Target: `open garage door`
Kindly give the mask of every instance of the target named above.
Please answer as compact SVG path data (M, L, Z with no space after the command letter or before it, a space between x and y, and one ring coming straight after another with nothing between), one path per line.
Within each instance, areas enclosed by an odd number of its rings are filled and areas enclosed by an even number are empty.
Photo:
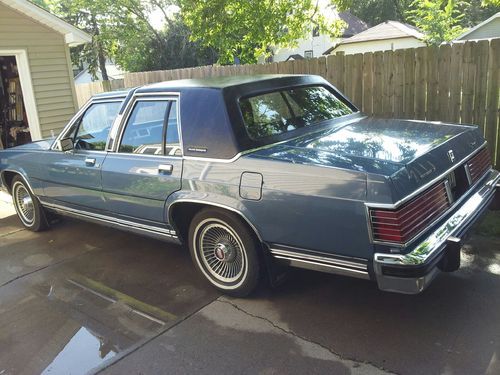
M0 49L0 149L8 148L31 142L33 140L41 139L41 134L28 60L26 51L20 50L5 51Z

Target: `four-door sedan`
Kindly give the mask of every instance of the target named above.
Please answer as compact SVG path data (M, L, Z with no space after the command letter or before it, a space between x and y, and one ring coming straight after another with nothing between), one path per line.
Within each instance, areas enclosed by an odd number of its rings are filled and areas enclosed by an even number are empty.
M499 173L491 168L487 146L477 127L407 120L389 120L368 118L324 79L316 76L285 75L264 75L164 82L120 92L113 92L95 96L82 108L55 140L44 140L0 152L1 185L11 194L20 220L26 228L36 231L46 229L53 213L71 216L125 230L188 245L195 266L212 285L228 294L242 296L251 292L264 274L275 279L279 263L376 281L381 290L409 293L420 293L439 272L456 270L460 264L460 250L463 236L493 200L498 200Z

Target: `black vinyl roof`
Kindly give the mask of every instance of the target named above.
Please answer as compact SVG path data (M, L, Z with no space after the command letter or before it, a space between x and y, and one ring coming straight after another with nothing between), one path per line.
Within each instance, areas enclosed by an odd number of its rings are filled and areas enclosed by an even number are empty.
M187 88L201 88L224 89L230 87L254 83L262 81L278 80L295 77L296 78L304 75L268 74L263 74L261 75L250 75L228 76L222 76L176 80L161 82L143 86L137 89L137 93L146 92L152 92L168 90L181 90Z

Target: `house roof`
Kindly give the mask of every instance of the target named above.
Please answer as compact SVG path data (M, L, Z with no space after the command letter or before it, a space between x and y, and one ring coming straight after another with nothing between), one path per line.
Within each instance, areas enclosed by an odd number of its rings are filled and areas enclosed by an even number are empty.
M66 44L70 46L75 46L89 42L93 39L90 35L77 28L38 6L26 0L0 0L1 3L25 15L59 33L64 35Z
M497 18L500 18L500 12L498 12L492 16L484 21L480 23L474 27L465 32L456 38L455 40L461 40L468 36L470 34L479 29L483 27Z
M396 21L386 21L386 22L379 24L342 41L338 45L377 40L394 39L400 38L411 37L421 40L424 35L416 27Z
M339 18L343 20L347 25L343 32L342 37L347 38L351 37L368 29L369 28L368 24L363 21L359 18L348 11L338 13Z

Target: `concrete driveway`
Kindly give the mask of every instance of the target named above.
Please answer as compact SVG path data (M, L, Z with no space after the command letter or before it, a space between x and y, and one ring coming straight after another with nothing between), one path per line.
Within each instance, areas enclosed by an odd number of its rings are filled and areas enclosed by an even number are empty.
M457 273L440 275L428 291L416 296L382 293L370 282L298 270L291 273L289 281L276 291L264 286L249 299L234 299L223 297L209 286L194 272L187 249L94 225L65 219L48 231L35 234L22 229L9 204L0 201L0 374L73 374L101 372L107 374L203 373L244 374L500 374L500 239L474 235L465 248L462 269Z

